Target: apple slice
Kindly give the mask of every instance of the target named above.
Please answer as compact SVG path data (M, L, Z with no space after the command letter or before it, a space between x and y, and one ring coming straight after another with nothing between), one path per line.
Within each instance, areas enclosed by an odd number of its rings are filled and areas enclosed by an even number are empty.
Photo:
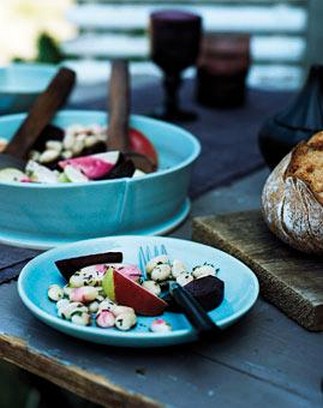
M130 145L130 150L144 155L148 157L153 164L157 167L158 165L158 156L155 148L151 142L143 133L136 129L132 128L129 129Z
M116 302L121 305L132 307L138 314L149 316L154 316L159 315L164 312L165 308L169 305L165 301L158 297L115 269L111 267L107 270L102 282L102 286L105 293L111 300Z
M108 298L114 302L115 301L116 301L115 291L114 284L114 272L115 270L111 265L107 270L103 278L102 283L102 287L105 294Z

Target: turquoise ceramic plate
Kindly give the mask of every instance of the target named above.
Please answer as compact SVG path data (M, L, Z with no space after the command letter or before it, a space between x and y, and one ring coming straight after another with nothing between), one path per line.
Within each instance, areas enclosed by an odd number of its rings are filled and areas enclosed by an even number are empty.
M109 345L128 347L145 347L166 346L197 340L196 333L183 314L167 312L163 313L163 318L171 324L173 331L166 333L153 333L148 330L153 318L149 317L139 317L137 327L127 332L122 332L115 329L104 329L93 326L81 327L57 317L54 303L47 299L47 289L50 284L56 283L62 285L66 284L54 264L55 260L111 250L123 251L124 257L124 262L138 263L138 252L140 246L164 245L171 259L182 259L189 268L205 262L210 262L220 269L218 276L225 282L225 298L221 305L209 313L210 317L223 329L237 321L252 307L256 300L259 292L259 287L257 279L252 271L245 265L235 258L220 250L194 242L165 237L121 236L82 241L56 248L42 254L35 258L25 266L18 279L18 291L23 302L34 315L48 325L60 331L72 336L93 342Z

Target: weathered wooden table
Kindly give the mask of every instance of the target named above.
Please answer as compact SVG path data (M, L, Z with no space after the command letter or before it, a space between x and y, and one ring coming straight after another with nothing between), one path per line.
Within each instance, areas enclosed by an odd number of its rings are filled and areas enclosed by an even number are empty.
M71 338L52 329L34 318L18 298L16 281L0 285L0 354L1 358L40 376L89 400L107 407L155 407L159 406L191 408L226 407L299 408L323 406L323 333L311 333L302 328L260 297L253 309L241 320L215 340L161 349L131 349L102 346ZM267 174L265 169L225 187L210 192L193 201L190 218L170 235L188 239L191 235L191 217L258 208L261 189ZM12 269L19 270L24 266L24 262L19 263L10 257L13 248L7 248L8 261L1 259L1 272ZM206 118L212 114L204 112Z
M302 328L260 298L250 313L216 340L162 349L139 350L102 346L80 341L57 332L35 319L23 305L18 296L16 282L0 285L0 355L4 359L44 378L87 399L107 407L155 407L165 405L169 407L255 407L272 408L320 407L322 402L323 354L323 333L311 333ZM258 207L260 190L267 172L262 170L228 187L210 192L193 203L191 216L225 212ZM189 220L171 235L189 238L191 221ZM22 268L22 264L8 265L8 268Z

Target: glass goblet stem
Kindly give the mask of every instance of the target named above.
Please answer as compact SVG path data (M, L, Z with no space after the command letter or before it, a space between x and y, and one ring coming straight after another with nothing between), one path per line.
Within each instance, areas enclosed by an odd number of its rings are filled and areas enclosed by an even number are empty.
M180 87L182 81L180 75L180 73L165 73L164 81L163 82L165 93L165 106L166 114L170 115L175 112L179 111L179 100L178 91Z

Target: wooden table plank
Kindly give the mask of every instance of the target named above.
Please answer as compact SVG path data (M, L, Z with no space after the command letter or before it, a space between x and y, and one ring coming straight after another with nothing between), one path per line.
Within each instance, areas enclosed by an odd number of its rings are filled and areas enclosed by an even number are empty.
M261 301L249 316L224 334L218 341L200 343L165 349L137 350L115 348L87 343L64 335L46 326L37 320L27 311L18 298L15 283L0 286L0 305L2 312L0 319L0 354L8 360L86 398L109 407L118 401L122 401L132 408L139 400L142 407L156 406L157 402L176 407L212 407L216 405L234 407L257 406L270 407L274 404L278 407L316 407L320 397L319 388L321 365L317 363L317 353L322 352L322 335L316 338L294 331L295 339L288 330L286 338L280 338L280 332L276 329L285 327L285 317ZM297 355L300 348L304 349L301 357ZM304 362L308 363L307 370Z
M312 255L307 255L295 250L284 244L270 232L264 222L259 210L234 213L227 215L195 218L193 228L193 238L200 242L219 247L237 257L248 265L253 268L260 281L262 295L307 329L321 331L323 330L323 259Z
M322 377L323 355L323 333L310 333L295 324L290 325L291 321L277 309L260 299L259 299L253 311L249 314L237 325L228 330L219 343L214 344L210 343L198 351L208 358L216 360L235 368L236 370L243 371L265 382L273 383L277 386L303 398L308 401L309 406L319 404L321 400L320 383Z

